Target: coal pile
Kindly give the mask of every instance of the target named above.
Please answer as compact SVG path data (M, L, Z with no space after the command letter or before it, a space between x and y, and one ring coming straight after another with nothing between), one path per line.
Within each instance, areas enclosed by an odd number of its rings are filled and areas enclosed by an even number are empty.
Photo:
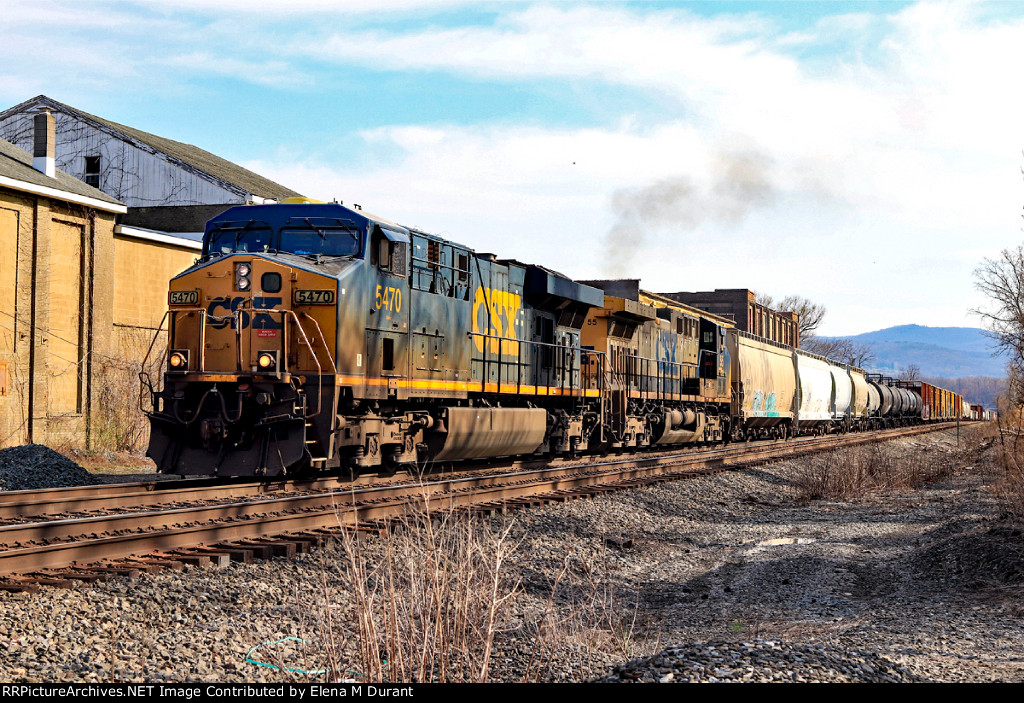
M85 469L70 459L43 445L29 444L0 450L0 491L28 490L97 484L101 482Z

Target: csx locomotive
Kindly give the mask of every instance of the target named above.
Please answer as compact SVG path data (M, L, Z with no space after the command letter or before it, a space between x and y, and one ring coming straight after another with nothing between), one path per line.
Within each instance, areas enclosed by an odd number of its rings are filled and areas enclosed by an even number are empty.
M207 223L201 259L170 282L163 384L147 384L152 403L149 454L163 473L229 476L294 474L311 469L371 470L510 455L561 454L831 431L884 421L879 402L872 411L864 373L736 331L730 321L639 289L639 281L577 282L542 266L504 259L337 204L282 204L233 207ZM890 404L888 422L900 422Z

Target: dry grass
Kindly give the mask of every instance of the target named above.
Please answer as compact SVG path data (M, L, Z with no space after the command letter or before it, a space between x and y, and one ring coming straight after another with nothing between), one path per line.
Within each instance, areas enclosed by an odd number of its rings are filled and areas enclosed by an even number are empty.
M557 664L560 651L575 649L612 653L623 660L638 656L641 641L645 651L650 649L648 624L640 616L638 595L631 601L622 597L607 560L598 555L591 559L570 552L565 555L558 572L550 583L544 584L547 592L543 605L536 604L525 615L520 639L530 645L529 657L521 679L530 682L545 680L552 666Z
M794 479L799 500L850 500L869 493L896 490L910 490L945 479L958 468L964 465L965 449L939 451L910 447L901 447L886 443L833 450L801 459ZM964 438L963 447L967 446L968 439Z
M324 568L322 586L325 596L323 642L333 671L358 671L358 680L390 682L486 682L496 633L507 624L511 604L520 591L518 582L507 573L506 562L516 546L509 538L508 528L499 532L486 528L479 519L450 512L437 515L413 514L393 523L372 559L367 559L360 533L346 529L340 543L340 560ZM355 603L354 611L331 609L333 590L344 590ZM357 650L352 661L352 642Z
M512 535L514 522L444 510L437 512L416 511L390 524L384 537L347 528L335 549L324 550L321 585L323 598L316 626L331 678L368 682L488 682L495 653L516 659L516 665L502 668L505 675L514 669L523 681L543 680L564 650L613 652L631 657L636 652L637 606L620 603L606 567L566 554L559 571L550 580L524 569L521 560L526 546ZM524 577L534 581L524 586Z
M992 441L998 448L998 464L1003 474L993 487L997 496L1001 499L1008 516L1020 521L1024 521L1024 405L1010 406L1004 403L999 408L998 423L986 423L991 429Z
M151 378L158 379L160 375L159 364L159 354L154 354L147 367L142 364L152 339L152 332L145 330L121 329L117 355L104 357L101 364L98 381L98 403L94 413L92 430L93 434L92 449L125 452L137 452L149 442L149 420L140 408L140 372L147 371Z

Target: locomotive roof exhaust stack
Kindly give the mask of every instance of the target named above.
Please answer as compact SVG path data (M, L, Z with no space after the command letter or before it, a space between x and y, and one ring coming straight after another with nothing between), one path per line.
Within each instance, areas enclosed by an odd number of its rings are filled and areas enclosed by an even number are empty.
M34 115L34 130L33 167L51 178L55 176L55 118L49 110L44 110Z

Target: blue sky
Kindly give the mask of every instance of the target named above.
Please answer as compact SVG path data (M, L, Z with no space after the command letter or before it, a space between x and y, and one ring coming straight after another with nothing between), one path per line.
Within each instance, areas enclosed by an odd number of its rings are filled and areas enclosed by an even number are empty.
M904 323L977 326L967 309L983 304L971 285L976 266L1021 241L1024 94L1017 86L1024 57L1024 3L608 2L461 2L457 0L298 0L7 2L0 15L0 106L13 105L40 93L103 117L208 149L315 198L361 203L366 210L450 237L481 251L548 265L576 278L638 276L646 288L659 291L746 287L781 297L795 292L827 306L824 334L852 334Z

